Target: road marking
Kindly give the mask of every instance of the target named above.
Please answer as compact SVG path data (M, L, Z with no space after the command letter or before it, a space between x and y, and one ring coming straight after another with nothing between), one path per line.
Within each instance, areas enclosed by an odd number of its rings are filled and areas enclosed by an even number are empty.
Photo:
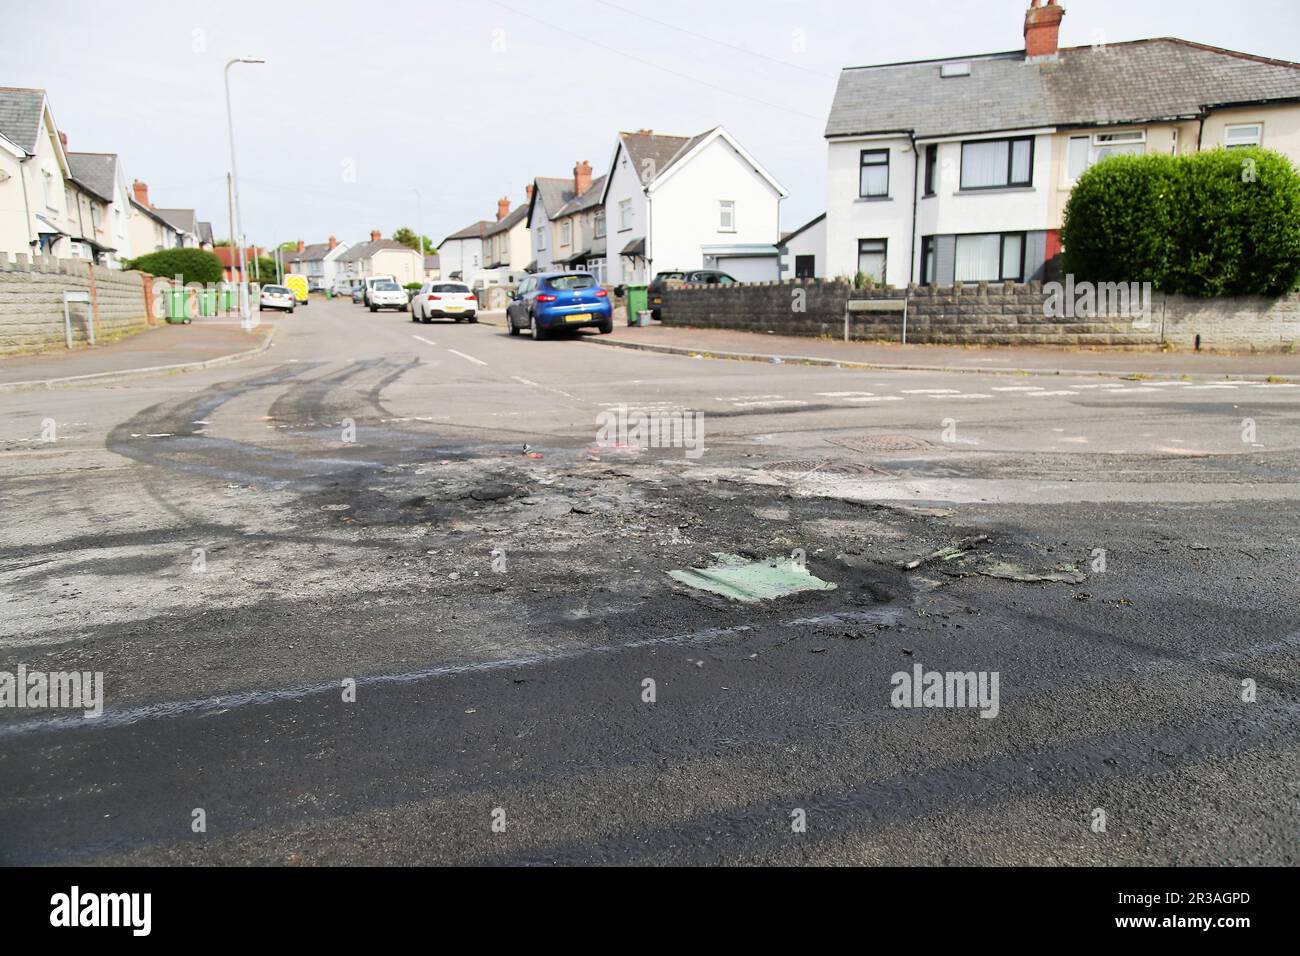
M942 389L920 389L918 390L903 390L903 395L953 395L960 394L958 390Z
M991 399L992 396L981 393L956 393L954 394L931 394L929 397L936 400L953 400L976 399Z
M849 398L845 400L852 403L896 402L905 400L900 396L873 396L869 397Z
M1196 385L1188 386L1186 390L1221 390L1223 389L1234 390L1239 386L1230 384L1209 384L1207 385Z
M995 387L991 390L999 392L1033 392L1044 391L1043 387L1037 386L1006 386L1002 387Z
M488 363L454 349L449 349L446 350L460 357L467 360L482 366L486 366Z
M818 396L832 398L845 398L870 397L876 394L872 392L858 391L850 391L848 392L817 393Z
M1043 391L1028 393L1027 397L1040 397L1076 395L1078 392L1067 390L1062 390L1058 391Z
M413 334L413 338L435 347L437 343L433 341L423 337L419 335Z
M808 402L797 400L770 400L768 401L742 402L736 402L732 404L738 408L767 408L807 406Z
M575 396L559 389L543 385L519 376L512 376L512 379L526 385L558 394L564 397L578 401L582 401ZM610 403L600 403L606 405Z

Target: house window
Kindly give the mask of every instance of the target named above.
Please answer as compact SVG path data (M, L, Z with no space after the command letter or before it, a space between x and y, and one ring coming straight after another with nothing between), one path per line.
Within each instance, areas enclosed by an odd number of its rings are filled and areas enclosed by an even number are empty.
M931 197L936 195L938 156L938 144L931 144L926 147L924 196Z
M1262 145L1262 124L1243 124L1241 125L1230 125L1225 128L1224 141L1224 146L1230 149Z
M1022 281L1024 272L1024 257L1025 235L1021 233L961 234L956 237L955 266L955 282L970 283L985 281L992 282L1009 280Z
M922 244L921 274L920 281L923 286L936 281L936 237L932 236L923 237Z
M571 241L571 222L567 220L561 224L561 244L566 247L570 245Z
M43 195L45 204L48 209L55 210L53 187L53 176L47 171L43 171L42 175Z
M860 198L883 198L889 195L889 150L863 150L860 154Z
M795 276L800 279L811 278L815 278L815 254L809 254L805 255L796 255L795 260Z
M726 232L734 232L736 228L735 223L735 201L719 201L719 231Z
M1067 174L1070 182L1077 180L1086 170L1099 161L1114 155L1140 155L1145 152L1146 134L1143 130L1070 137L1068 146L1067 159Z
M858 244L858 271L880 284L884 284L886 271L887 239L859 239Z
M604 209L598 210L595 216L594 227L594 238L603 238L606 234L606 221Z
M78 211L71 188L65 187L65 207L66 215L70 218L74 216Z
M545 232L546 228L544 224L537 227L537 246L539 251L545 251L546 247Z
M629 231L632 227L632 220L631 199L624 199L619 202L620 226L620 231Z
M961 190L969 190L1031 186L1034 148L1033 137L1015 139L966 142L962 144L961 179Z

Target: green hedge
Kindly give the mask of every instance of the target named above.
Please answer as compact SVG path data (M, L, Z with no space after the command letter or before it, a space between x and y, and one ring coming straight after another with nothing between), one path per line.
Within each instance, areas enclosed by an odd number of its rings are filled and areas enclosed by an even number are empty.
M190 248L164 250L144 255L124 263L125 268L139 270L155 276L171 279L179 274L185 284L195 282L204 284L219 282L224 278L224 271L220 260L213 252Z
M1218 149L1182 157L1155 155L1111 157L1087 170L1076 185L1067 205L1062 235L1064 271L1081 280L1097 282L1149 281L1163 291L1203 297L1254 294L1275 297L1295 289L1300 281L1300 175L1285 156L1267 150L1254 148L1234 150Z

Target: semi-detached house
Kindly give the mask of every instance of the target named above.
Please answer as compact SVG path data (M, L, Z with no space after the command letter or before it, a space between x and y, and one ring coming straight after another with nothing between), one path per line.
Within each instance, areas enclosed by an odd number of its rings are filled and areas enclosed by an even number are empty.
M1084 169L1117 152L1185 154L1205 149L1263 145L1300 163L1300 65L1168 38L1061 49L1058 36L1065 9L1053 0L1034 0L1024 22L1025 50L843 70L825 131L828 144L826 275L833 277L862 273L891 285L1040 279L1060 247L1059 234L1069 193Z
M586 270L604 282L606 253L604 208L601 202L605 181L604 176L593 179L590 161L583 160L575 164L572 178L537 177L534 181L527 218L532 254L531 271L545 272L565 268Z

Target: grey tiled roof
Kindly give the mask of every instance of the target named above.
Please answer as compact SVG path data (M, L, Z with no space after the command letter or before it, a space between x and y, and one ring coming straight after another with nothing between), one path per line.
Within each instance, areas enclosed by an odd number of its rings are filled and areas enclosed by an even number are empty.
M291 263L317 261L323 260L325 256L330 250L329 243L306 244L302 251L291 252L286 255L286 261Z
M484 230L483 236L493 235L507 231L516 224L528 216L529 204L522 204L504 218L497 222L489 223Z
M844 69L841 75L826 128L825 136L912 131L918 138L1052 126L1114 125L1196 116L1207 106L1300 98L1300 64L1251 56L1171 38L1062 49L1058 59L1028 62L1021 51L936 61ZM941 79L940 64L947 62L970 62L970 76Z
M195 209L164 209L155 207L154 212L180 231L197 235L197 222Z
M712 129L693 137L683 137L652 134L620 132L620 139L644 186L648 185L713 131Z
M354 262L369 258L378 252L389 249L406 250L418 255L417 251L392 239L383 239L376 241L370 241L362 242L352 246L338 257L338 262Z
M117 158L116 154L68 152L67 156L72 177L76 182L107 203L113 202Z
M482 238L487 228L491 223L485 220L481 220L446 237L442 242L453 240L477 238Z
M45 94L43 90L5 87L0 87L0 134L29 153L35 152L41 125L42 109Z
M556 218L562 208L576 197L572 178L536 177L535 182L535 188L548 217L552 219Z
M560 210L555 218L572 215L593 207L599 205L603 194L606 177L602 176L593 180L589 188L580 195L573 198Z
M203 221L199 221L197 225L198 227L198 238L201 243L212 243L214 240L214 234L211 222Z

